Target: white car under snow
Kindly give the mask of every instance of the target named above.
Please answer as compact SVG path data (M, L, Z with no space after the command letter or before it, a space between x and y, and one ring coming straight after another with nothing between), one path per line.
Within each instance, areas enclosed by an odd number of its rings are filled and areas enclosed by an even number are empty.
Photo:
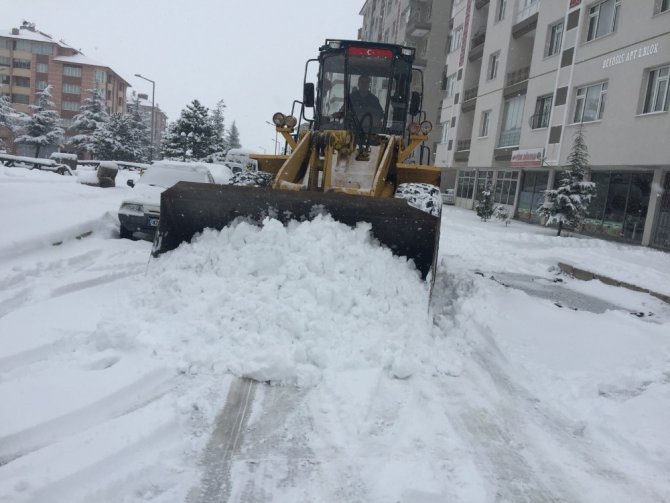
M142 175L137 183L128 182L133 188L132 194L123 201L119 210L120 232L121 238L140 238L152 240L158 225L160 214L160 196L163 191L181 181L208 183L217 183L207 164L198 163L184 163L169 161L160 161L153 165Z

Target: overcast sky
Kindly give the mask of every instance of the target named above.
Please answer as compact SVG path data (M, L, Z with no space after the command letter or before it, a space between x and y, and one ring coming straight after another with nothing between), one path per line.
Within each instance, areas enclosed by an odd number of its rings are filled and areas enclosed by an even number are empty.
M151 95L151 84L133 76L138 72L156 82L156 101L173 121L183 107L195 98L211 109L219 99L225 100L227 127L235 119L244 147L273 152L274 128L266 123L277 110L288 114L293 100L301 98L305 61L318 55L318 48L326 38L355 39L363 18L358 14L365 0L113 0L105 3L86 0L0 0L0 29L19 27L23 19L36 23L37 29L80 49L86 55L110 67L130 83L133 90Z

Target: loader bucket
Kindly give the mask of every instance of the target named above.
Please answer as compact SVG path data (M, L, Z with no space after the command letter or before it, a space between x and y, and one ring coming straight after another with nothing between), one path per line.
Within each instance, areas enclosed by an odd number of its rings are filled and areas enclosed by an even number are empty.
M259 222L267 216L272 216L285 224L291 220L307 220L319 213L329 213L333 219L353 227L359 222L369 222L374 236L379 242L391 249L394 254L412 259L424 280L427 276L436 259L440 225L440 219L410 206L403 199L366 197L332 192L290 191L264 188L180 182L162 193L159 225L155 239L152 253L154 257L176 248L183 242L190 242L193 236L207 228L220 230L241 216Z

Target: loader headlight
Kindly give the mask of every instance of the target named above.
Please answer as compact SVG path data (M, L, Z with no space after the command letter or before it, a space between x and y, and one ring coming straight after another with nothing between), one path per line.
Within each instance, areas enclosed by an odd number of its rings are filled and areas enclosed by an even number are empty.
M413 122L411 123L410 123L408 128L410 133L410 134L414 135L419 134L421 130L421 126L419 123Z
M294 128L297 124L298 121L296 117L292 116L286 116L285 118L284 125L289 128Z
M285 123L286 118L284 114L280 112L276 112L272 117L272 122L278 127L282 127Z
M333 49L339 49L341 46L341 41L330 41L329 44L330 48Z
M432 123L429 121L423 121L420 125L420 127L421 133L428 135L432 130Z

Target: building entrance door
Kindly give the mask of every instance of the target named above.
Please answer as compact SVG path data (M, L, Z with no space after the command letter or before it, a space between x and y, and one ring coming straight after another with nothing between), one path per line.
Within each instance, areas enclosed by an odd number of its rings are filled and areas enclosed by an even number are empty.
M670 173L666 173L663 188L663 192L661 198L657 225L655 231L653 245L660 247L670 249Z
M537 206L544 201L544 192L547 188L549 177L548 171L524 171L522 184L519 195L519 199L517 209L517 218L535 223L539 223L539 217L537 213Z

